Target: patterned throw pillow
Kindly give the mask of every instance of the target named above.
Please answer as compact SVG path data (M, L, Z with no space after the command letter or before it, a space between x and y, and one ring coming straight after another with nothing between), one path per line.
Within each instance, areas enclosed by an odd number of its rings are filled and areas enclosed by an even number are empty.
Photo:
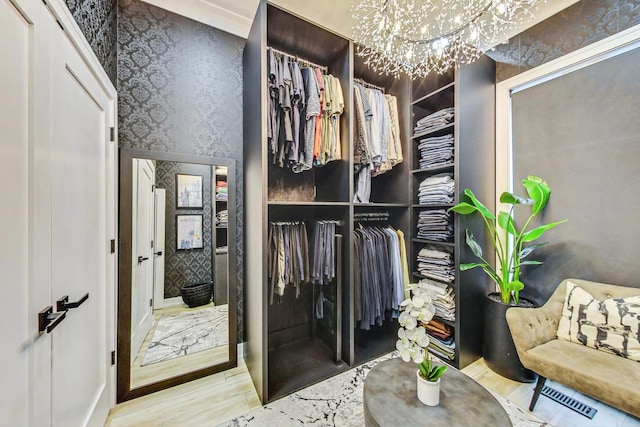
M558 338L577 343L634 360L640 362L640 296L624 298L613 298L602 301L595 299L590 293L570 282L567 282L566 293L564 304L557 332Z

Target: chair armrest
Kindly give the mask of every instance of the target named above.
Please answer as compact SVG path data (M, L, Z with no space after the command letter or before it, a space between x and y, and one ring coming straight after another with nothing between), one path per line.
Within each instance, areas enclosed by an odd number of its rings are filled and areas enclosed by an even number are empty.
M523 353L539 345L555 339L559 320L558 316L547 306L543 306L538 308L525 308L517 307L509 308L506 313L507 320L516 348L521 359L523 358Z

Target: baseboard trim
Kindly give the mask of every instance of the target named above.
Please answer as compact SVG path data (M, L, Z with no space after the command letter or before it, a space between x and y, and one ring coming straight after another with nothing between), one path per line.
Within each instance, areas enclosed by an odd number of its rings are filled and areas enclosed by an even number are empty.
M163 301L163 307L166 307L179 305L183 303L182 298L180 297L173 297L171 298L165 298Z

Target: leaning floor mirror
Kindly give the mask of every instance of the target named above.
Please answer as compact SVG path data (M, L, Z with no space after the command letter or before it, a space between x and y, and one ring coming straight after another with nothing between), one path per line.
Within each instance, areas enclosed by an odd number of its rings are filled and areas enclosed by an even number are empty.
M117 389L118 403L237 366L235 160L122 148L120 152L119 197L119 262L117 352Z

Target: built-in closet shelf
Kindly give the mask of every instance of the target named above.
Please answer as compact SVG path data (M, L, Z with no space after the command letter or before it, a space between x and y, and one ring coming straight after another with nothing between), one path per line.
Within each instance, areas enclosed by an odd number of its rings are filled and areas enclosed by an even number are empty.
M438 316L434 316L433 319L443 323L455 329L456 325L455 321L444 319Z
M447 163L449 164L445 164L427 168L423 169L419 169L413 170L410 172L413 174L433 174L450 170L455 167L454 163Z
M406 208L410 206L408 204L398 203L382 203L372 202L370 203L354 203L354 207L358 208L361 207L378 207L385 208L383 207L398 208Z
M412 276L417 279L426 279L433 280L428 277L423 275L418 272L414 271L413 273L412 271ZM452 282L450 283L445 283L446 285L451 287L455 289L457 288L456 282Z
M455 86L455 82L452 82L448 84L441 87L430 93L416 99L412 101L412 105L419 105L422 103L426 100L434 97Z
M432 240L427 240L415 238L411 240L416 243L425 244L430 244L444 246L451 247L455 247L455 243L451 242L436 241Z
M216 229L221 229L225 230L229 227L225 226L216 226Z
M349 202L327 202L305 201L269 201L268 204L270 206L349 206Z
M412 139L418 139L427 136L436 136L441 133L442 134L448 133L444 131L448 131L452 132L455 125L455 121L444 126L432 129L428 131L419 133L412 136Z
M412 207L415 208L428 209L447 208L455 206L454 204L413 204Z

